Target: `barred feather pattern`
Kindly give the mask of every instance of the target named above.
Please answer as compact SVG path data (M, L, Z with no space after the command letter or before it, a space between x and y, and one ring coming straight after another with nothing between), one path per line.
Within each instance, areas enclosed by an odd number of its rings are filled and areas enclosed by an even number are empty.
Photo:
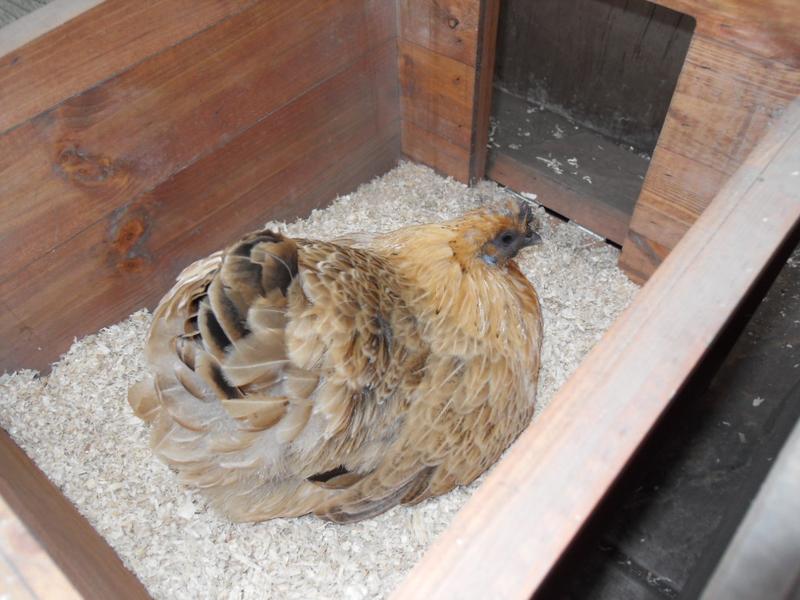
M451 222L409 228L363 240L316 241L290 238L268 230L258 231L185 269L156 309L145 350L152 375L129 389L129 401L136 414L152 424L152 446L155 454L176 470L183 483L201 490L219 510L238 522L311 514L342 523L372 517L400 503L415 503L471 482L491 465L528 424L533 413L538 377L542 327L537 294L511 259L497 262L492 244L499 231L530 229L530 211L514 205L497 209L482 209Z

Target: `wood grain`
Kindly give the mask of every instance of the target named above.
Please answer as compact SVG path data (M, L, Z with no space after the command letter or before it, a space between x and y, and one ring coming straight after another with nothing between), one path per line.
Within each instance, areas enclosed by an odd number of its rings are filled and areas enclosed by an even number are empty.
M469 151L460 145L454 144L424 129L417 126L410 120L402 120L402 149L404 154L412 160L428 165L441 174L465 183L469 181Z
M4 500L0 496L0 597L5 593L9 600L15 600L28 597L41 599L54 598L61 600L79 600L80 596L35 538L31 534Z
M10 47L14 39L21 43L20 34L0 30L0 111L0 133L20 123L97 83L115 75L150 56L195 34L252 4L254 0L160 0L144 3L131 3L124 0L108 0L93 7L97 2L57 3L42 8L48 17L58 19L68 17L67 21L44 36L17 47ZM42 34L41 27L27 24L27 19L38 19L37 11L19 21L14 30L31 28Z
M800 42L796 33L798 15L796 3L774 0L764 3L745 0L686 2L682 0L666 0L658 2L696 16L698 24L630 226L629 237L624 245L620 264L634 280L643 281L649 276L710 202L751 151L771 123L779 117L793 99L800 96ZM788 34L792 22L794 37Z
M399 38L423 48L428 49L439 55L451 58L466 65L475 67L477 61L480 18L480 3L470 0L398 0Z
M708 37L715 38L739 49L798 68L800 68L800 38L797 34L797 3L793 0L656 0L656 3L693 16L698 20L698 32Z
M530 598L699 361L785 239L800 222L800 102L796 103L754 151L609 331L563 387L538 420L527 429L397 591L393 598Z
M4 430L0 427L0 495L27 526L35 537L44 547L78 592L86 599L148 599L149 595L135 576L127 570L111 548L74 507L11 439ZM55 597L50 594L41 597Z
M0 250L7 258L0 266L0 280L5 279L133 197L152 188L178 170L184 169L299 95L352 62L367 49L392 38L393 12L387 4L353 0L316 2L312 0L285 2L262 2L163 52L130 70L75 97L0 137Z
M430 0L402 0L399 4L399 53L403 131L403 152L409 157L466 183L482 176L485 163L485 138L488 132L488 126L494 44L493 40L496 29L498 0L448 0L441 2Z
M480 32L478 43L472 125L472 132L470 150L470 172L469 183L473 184L484 178L487 165L487 150L491 112L497 35L500 7L500 0L485 0L481 2L480 23Z
M67 348L75 335L86 334L122 318L140 306L152 307L187 263L227 244L230 240L270 220L299 217L395 166L399 153L399 111L396 76L396 44L391 38L227 143L144 194L134 197L42 258L26 266L25 276L0 282L0 303L13 308L16 318L0 319L0 335L10 341L0 352L2 368L43 367Z

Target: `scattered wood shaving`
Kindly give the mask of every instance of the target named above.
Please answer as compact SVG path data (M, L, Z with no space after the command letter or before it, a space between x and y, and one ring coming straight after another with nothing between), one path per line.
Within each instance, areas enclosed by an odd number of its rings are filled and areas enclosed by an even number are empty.
M564 174L563 168L563 164L558 160L554 158L549 158L541 157L537 156L536 159L544 163L550 169L557 174L560 175Z
M182 487L169 469L153 457L148 445L149 429L132 414L126 402L126 389L144 374L142 347L151 316L143 309L122 322L77 341L44 378L29 370L0 376L0 423L100 532L156 599L218 598L236 600L262 598L301 599L331 598L354 600L387 597L473 492L476 484L412 507L399 507L366 522L342 526L307 517L254 524L232 524L210 509L201 496ZM543 308L545 333L538 408L539 412L630 301L638 289L617 268L618 251L572 225L550 217L538 207L543 243L520 254L519 265L539 290ZM290 234L330 238L352 231L387 231L403 225L451 218L508 192L489 182L471 189L417 165L406 163L302 221L270 224Z

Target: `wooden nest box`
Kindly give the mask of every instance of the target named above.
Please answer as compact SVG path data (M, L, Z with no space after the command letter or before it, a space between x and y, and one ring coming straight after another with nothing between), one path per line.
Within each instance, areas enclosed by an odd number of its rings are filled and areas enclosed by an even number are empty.
M123 318L142 306L153 307L182 267L266 221L303 216L396 165L404 157L469 184L488 176L520 192L536 192L545 205L622 246L620 265L637 281L650 281L537 422L520 439L397 593L402 598L527 598L537 588L759 276L794 231L800 214L800 107L792 102L800 93L800 19L796 0L659 0L641 10L613 0L511 0L502 6L499 0L208 0L135 3L118 0L58 0L0 31L0 369L47 368L74 340ZM629 123L643 118L652 130L614 133L622 140L650 135L653 156L622 209L594 182L567 181L489 139L491 115L501 120L498 98L515 89L522 108L530 108L532 62L558 74L570 52L533 33L551 17L562 23L562 33L593 48L566 14L552 11L571 4L572 14L618 14L596 24L625 34L649 18L661 32L675 15L672 59L662 61L675 77L643 110L635 89L623 100L609 92L586 110L601 115L621 106ZM0 429L0 491L80 592L88 597L141 598L147 594L101 538ZM571 110L600 90L611 90L633 55L613 43L595 65L605 72L605 85L584 68ZM546 516L546 531L528 520L529 515ZM595 467L576 474L568 465L590 464ZM536 16L524 30L519 19L525 13ZM533 52L520 72L520 51ZM565 87L550 81L545 96Z

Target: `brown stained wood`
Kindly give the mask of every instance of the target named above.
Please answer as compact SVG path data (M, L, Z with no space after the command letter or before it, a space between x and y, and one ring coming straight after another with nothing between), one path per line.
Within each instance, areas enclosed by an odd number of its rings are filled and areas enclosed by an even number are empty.
M142 585L131 572L127 570L112 549L85 519L12 440L4 430L0 427L0 495L27 526L78 592L86 599L145 599L150 598Z
M648 277L702 212L725 182L745 159L767 128L800 93L800 69L763 57L699 31L693 40L638 202L631 221L628 240L624 244L620 264L634 280L643 281ZM699 13L698 24L703 21Z
M45 36L11 48L13 40L23 41L20 31L41 30L36 11L12 25L6 42L6 29L0 30L0 126L0 133L20 123L99 82L113 76L146 58L204 29L252 4L254 0L160 0L144 3L131 3L124 0L107 0L94 7L97 2L77 3L56 2L41 9L49 19L70 18ZM28 19L36 21L27 25Z
M37 598L57 598L61 600L79 600L80 596L36 539L31 534L4 500L0 496L0 598L5 594L11 600L30 597Z
M545 176L540 171L505 154L496 153L490 161L487 173L488 178L519 192L535 192L538 196L536 201L546 207L564 216L595 233L620 244L624 241L628 227L629 214L595 197L583 194Z
M399 30L399 37L420 47L428 49L439 55L446 56L469 66L475 66L477 62L480 18L480 4L472 0L398 0Z
M488 136L491 111L498 23L500 8L500 0L483 0L480 4L480 28L475 79L475 92L473 106L472 131L470 151L470 171L469 182L473 184L484 178L486 168Z
M485 139L488 129L492 66L498 7L498 0L448 0L441 2L430 0L400 0L399 5L399 54L403 132L403 153L463 182L469 183L482 176L485 163Z
M800 424L796 424L792 433L777 458L770 472L707 586L702 596L702 600L748 600L756 598L769 598L773 600L795 600L800 592L800 521L796 518L800 507Z
M763 140L608 332L540 416L519 439L395 593L394 598L530 598L699 361L785 239L800 222L800 105L798 101L776 128Z
M443 175L449 176L466 184L469 180L469 151L461 146L453 144L434 134L417 126L409 120L402 120L402 151L410 159L427 165Z
M471 133L472 109L475 83L474 72L472 68L456 60L431 52L424 48L401 40L399 44L400 62L399 72L404 119L450 143L468 150L471 142Z
M348 65L367 50L394 37L394 4L362 0L284 1L261 2L170 48L112 79L66 101L0 137L0 250L7 258L0 268L0 279L5 279L140 193L150 190L179 169L184 169L313 86Z
M146 193L132 199L43 258L28 266L23 277L0 284L0 303L14 307L18 319L0 319L0 336L9 341L0 352L0 368L45 367L68 347L75 335L84 335L124 317L141 306L152 307L171 284L178 271L191 261L223 247L242 233L258 228L267 220L299 217L393 167L399 156L399 109L396 80L397 53L395 41L390 39L229 142Z
M694 16L698 21L698 32L705 36L717 39L745 51L792 66L800 69L800 38L797 34L798 17L796 0L656 0L655 3Z

